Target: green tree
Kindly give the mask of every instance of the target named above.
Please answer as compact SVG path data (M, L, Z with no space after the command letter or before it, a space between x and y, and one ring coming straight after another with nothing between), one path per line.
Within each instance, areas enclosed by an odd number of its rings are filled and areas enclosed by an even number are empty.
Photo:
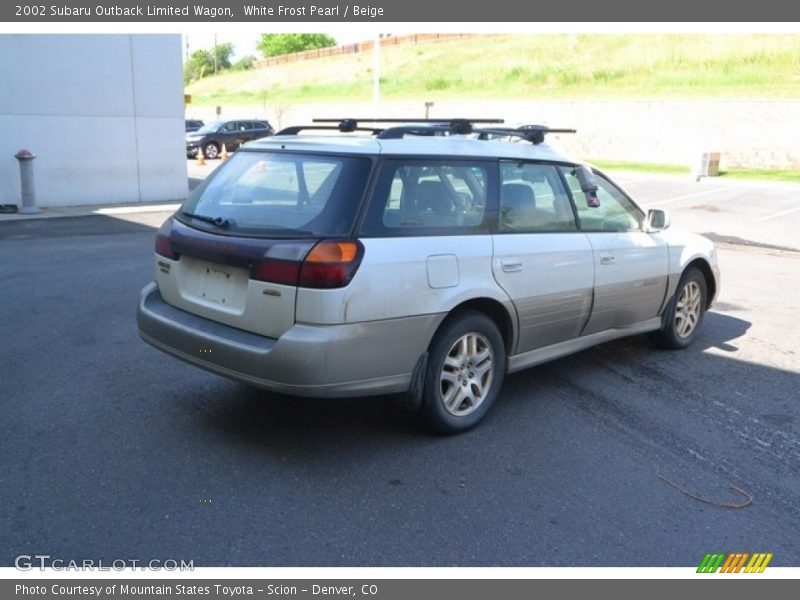
M264 57L269 57L309 50L334 46L336 45L336 39L326 34L319 33L315 34L262 34L258 47Z
M246 70L252 69L257 61L257 57L251 55L247 55L231 65L231 69L235 71Z
M234 47L232 43L228 42L227 43L219 44L213 49L209 50L197 50L191 54L189 60L184 67L184 82L188 84L192 81L194 81L215 73L215 67L217 72L230 69L231 65L230 59L234 51ZM216 51L216 66L214 59Z

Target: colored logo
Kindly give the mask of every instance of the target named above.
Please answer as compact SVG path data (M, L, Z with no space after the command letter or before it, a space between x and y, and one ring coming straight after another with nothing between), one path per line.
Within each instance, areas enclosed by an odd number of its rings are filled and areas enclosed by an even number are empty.
M706 554L697 569L696 573L737 573L741 572L748 573L763 573L773 556L773 553L730 553L726 554L722 553L716 553L714 554Z

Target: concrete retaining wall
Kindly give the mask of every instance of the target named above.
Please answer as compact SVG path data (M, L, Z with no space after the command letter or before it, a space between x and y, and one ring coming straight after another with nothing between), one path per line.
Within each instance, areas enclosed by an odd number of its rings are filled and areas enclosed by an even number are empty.
M513 102L437 101L430 113L430 117L504 117L507 124L538 123L578 129L577 135L564 135L550 141L570 155L583 158L693 165L702 151L720 151L722 168L737 167L791 169L800 167L800 100L705 99L701 100L669 100L547 101ZM366 117L378 114L384 117L423 117L424 99L417 102L383 102L377 111L372 103L347 103L241 106L223 107L222 117L267 117L275 126L306 123L313 117ZM214 107L190 107L186 113L213 121Z

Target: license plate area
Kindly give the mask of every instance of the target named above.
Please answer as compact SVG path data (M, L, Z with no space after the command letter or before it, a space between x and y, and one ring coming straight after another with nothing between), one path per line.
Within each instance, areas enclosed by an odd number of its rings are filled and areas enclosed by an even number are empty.
M179 283L181 296L188 302L229 313L239 314L244 311L248 295L249 273L246 269L200 260L184 255L181 259Z
M225 305L230 303L232 292L231 272L223 268L211 267L206 267L201 297L206 300L212 302Z

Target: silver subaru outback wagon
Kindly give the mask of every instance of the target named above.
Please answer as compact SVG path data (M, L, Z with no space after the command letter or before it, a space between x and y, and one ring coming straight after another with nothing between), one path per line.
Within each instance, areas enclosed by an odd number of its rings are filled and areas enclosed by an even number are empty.
M248 143L205 181L158 231L155 243L155 280L143 290L137 313L140 337L160 350L209 371L268 390L300 396L334 397L402 393L434 429L455 434L480 423L498 396L505 375L623 336L647 333L662 347L684 348L693 342L720 285L715 246L708 239L672 228L665 210L643 211L619 186L595 169L557 154L544 142L546 127L503 128L470 120L363 126L350 119L335 125L292 127L269 139Z

